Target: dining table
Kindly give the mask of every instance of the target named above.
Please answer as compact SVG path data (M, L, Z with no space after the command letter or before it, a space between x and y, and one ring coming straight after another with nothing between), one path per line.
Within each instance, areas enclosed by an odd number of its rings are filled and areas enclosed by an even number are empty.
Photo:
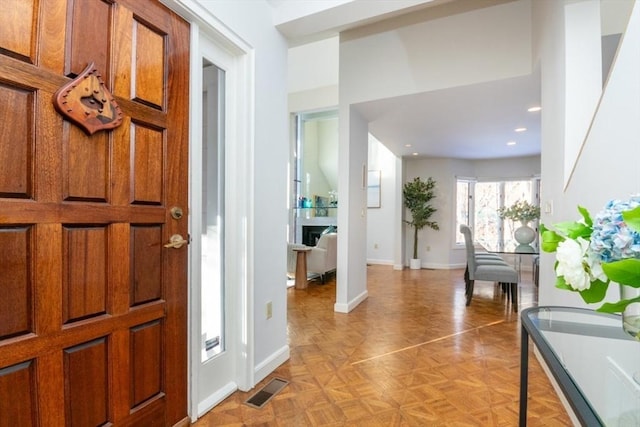
M521 277L523 258L531 257L533 278L534 282L536 280L535 275L536 265L539 255L539 248L537 244L517 244L517 242L502 243L484 242L478 242L476 253L484 251L489 253L493 253L507 257L513 257L513 263L514 267L518 273L518 277Z

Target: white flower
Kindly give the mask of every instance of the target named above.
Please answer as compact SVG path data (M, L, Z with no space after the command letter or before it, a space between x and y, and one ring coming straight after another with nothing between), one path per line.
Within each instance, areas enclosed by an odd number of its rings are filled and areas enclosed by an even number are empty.
M591 280L589 272L585 269L586 259L585 255L590 242L582 238L574 239L566 239L558 244L556 258L558 262L556 269L557 276L563 276L566 283L574 289L580 291L590 288Z
M607 282L608 279L602 268L601 261L599 255L593 252L590 247L588 248L586 261L590 272L591 281L598 280L605 282Z

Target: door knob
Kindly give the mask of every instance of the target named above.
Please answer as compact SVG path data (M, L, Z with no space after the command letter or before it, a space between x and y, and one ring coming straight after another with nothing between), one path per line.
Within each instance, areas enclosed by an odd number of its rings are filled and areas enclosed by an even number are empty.
M175 234L170 237L169 242L163 246L166 248L173 248L178 249L182 247L184 245L189 243L187 239L186 241L180 234Z

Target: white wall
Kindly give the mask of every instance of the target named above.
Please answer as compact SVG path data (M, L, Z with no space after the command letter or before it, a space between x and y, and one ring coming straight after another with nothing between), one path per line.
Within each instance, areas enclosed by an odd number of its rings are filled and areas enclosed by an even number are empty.
M288 60L288 73L289 111L294 113L324 109L337 108L338 102L338 81L339 67L338 63L339 53L339 38L336 36L331 38L289 49Z
M541 167L540 160L540 156L529 156L510 159L495 159L477 160L471 161L474 171L473 176L486 180L493 178L505 178L509 179L522 178L532 178L540 175Z
M380 171L381 180L380 184L380 208L367 208L367 263L374 264L394 265L395 229L393 222L396 218L396 189L399 184L396 181L396 157L373 136L369 134L368 165L368 169Z
M640 191L640 170L637 165L640 152L637 136L640 131L640 56L640 13L636 4L596 112L585 140L581 141L573 171L564 187L565 146L573 143L565 140L568 127L576 124L565 119L583 106L573 104L575 97L565 96L564 85L565 71L564 5L573 1L546 0L534 2L535 32L539 44L542 78L542 204L553 203L553 213L542 212L541 222L547 224L580 219L576 206L584 206L593 214L599 211L608 200L615 198L623 199ZM539 305L587 306L578 294L555 288L554 254L542 253L540 260ZM625 391L620 388L609 389L603 375L590 375L587 381L581 380L595 407L601 407L605 401L622 401L625 396L616 395ZM593 364L583 357L584 347L567 346L562 355L569 360L583 361L585 373L593 369ZM615 300L618 296L618 289L610 289L607 298Z
M337 191L338 185L338 141L339 131L337 118L330 119L319 121L318 132L319 145L318 150L318 162L327 183L327 189L322 195L327 196L329 190Z
M343 104L339 110L339 123L340 141L350 141L339 145L339 182L338 227L339 231L336 282L336 302L334 306L335 311L339 312L348 313L367 297L366 278L366 251L367 201L366 183L368 138L367 122L355 109Z
M252 190L250 194L240 194L235 197L251 198L253 211L249 221L246 225L249 237L250 258L248 266L249 294L252 299L254 326L254 342L247 343L247 347L253 350L256 383L288 357L285 274L286 270L287 190L287 169L289 150L289 128L287 112L287 41L273 26L271 9L265 0L246 2L226 0L216 0L215 2L201 1L202 5L253 48L255 63L254 101L255 115L255 128L251 130L254 140L253 151L248 153L253 169ZM265 308L268 301L273 302L273 317L267 320Z
M337 86L339 78L338 71L339 39L337 35L326 39L296 47L290 48L288 52L288 89L289 93L303 92L333 86Z
M565 110L565 115L564 178L566 184L587 132L601 94L602 84L602 67L600 19L600 0L585 0L569 4L565 8L564 18L565 36L565 98L571 107Z
M523 0L457 14L456 5L444 5L424 12L424 22L414 23L410 15L341 34L340 45L340 83L347 93L340 93L340 97L352 103L435 90L524 75L531 73L531 1ZM451 8L452 15L446 16L446 8Z
M640 90L638 78L640 74L640 43L638 11L634 10L627 32L623 37L620 49L590 129L580 151L566 189L562 188L565 123L562 119L574 106L557 88L562 84L564 74L564 41L563 2L547 1L534 3L534 9L541 42L540 47L542 70L542 101L543 106L542 123L542 203L553 202L553 213L542 213L541 222L548 224L579 219L577 206L582 205L595 214L611 198L626 198L631 194L640 192L640 173L636 163L640 155L640 146L636 137L640 130ZM542 253L541 260L540 305L558 305L587 306L577 294L558 290L554 287L555 275L553 271L554 255Z
M315 195L326 196L331 188L321 163L324 153L323 147L325 141L320 131L323 121L313 120L308 121L304 121L304 131L302 154L302 158L301 195L313 201ZM336 165L333 169L337 169L337 154L335 158ZM334 139L337 144L337 134Z

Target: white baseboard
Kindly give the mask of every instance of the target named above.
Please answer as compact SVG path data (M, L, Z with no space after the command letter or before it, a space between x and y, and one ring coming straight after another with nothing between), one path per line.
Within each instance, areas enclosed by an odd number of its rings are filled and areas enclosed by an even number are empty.
M205 414L215 406L238 389L236 382L230 382L214 393L204 399L198 403L197 408L198 418ZM195 419L192 418L192 421L195 422Z
M428 263L422 263L420 268L429 269L440 269L445 270L458 269L465 268L466 264L467 263L457 264L450 264Z
M458 269L462 269L466 267L466 263L462 263L446 264L436 263L424 262L420 264L422 269L441 269L445 270ZM522 265L520 269L521 272L531 274L533 269L530 266ZM404 268L408 268L408 265L394 264L393 267L394 270L403 270Z
M452 264L428 263L422 263L420 268L429 269L442 269L446 270L457 269L462 269L466 267L466 263ZM368 260L367 262L368 264L383 265L391 265L393 268L393 270L403 270L409 267L409 265L399 264L395 264L391 261ZM526 271L526 267L521 270Z
M288 345L285 345L275 352L262 362L255 367L254 374L255 383L254 385L260 382L270 374L277 368L284 363L290 358L290 349Z
M368 297L368 292L366 290L359 295L348 303L346 304L342 304L336 303L334 306L334 311L342 313L348 313L356 307L363 301Z
M393 265L393 260L373 259L367 259L367 264L380 265Z

